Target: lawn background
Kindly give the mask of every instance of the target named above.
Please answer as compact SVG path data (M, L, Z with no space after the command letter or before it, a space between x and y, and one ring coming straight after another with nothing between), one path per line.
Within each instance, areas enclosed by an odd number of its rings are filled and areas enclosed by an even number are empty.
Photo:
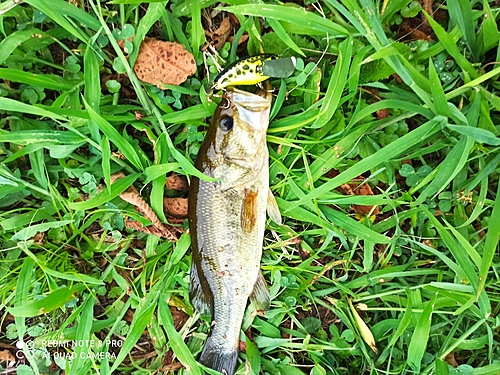
M186 232L175 242L125 228L126 218L145 219L119 195L133 185L165 224L164 197L182 198L186 193L164 187L168 175L196 175L193 162L218 98L208 99L206 92L218 69L241 57L265 52L298 58L295 74L290 78L270 81L276 90L268 136L271 184L283 217L283 226L268 221L262 267L273 298L272 308L261 317L247 309L238 374L483 374L500 374L499 262L500 211L498 58L500 37L497 22L500 6L494 1L327 0L288 3L230 0L223 6L215 1L117 1L9 0L0 3L0 359L3 369L17 368L17 374L145 374L170 371L177 374L204 374L195 360L210 329L210 319L194 312L189 302L190 238ZM198 72L182 84L163 91L138 79L132 68L144 36L180 43L194 55ZM201 50L225 18L231 18L233 39L211 56ZM46 339L83 340L74 350L42 345ZM120 171L126 176L112 183L111 175ZM20 352L15 342L30 342ZM72 359L54 353L75 353ZM117 44L124 42L128 57Z

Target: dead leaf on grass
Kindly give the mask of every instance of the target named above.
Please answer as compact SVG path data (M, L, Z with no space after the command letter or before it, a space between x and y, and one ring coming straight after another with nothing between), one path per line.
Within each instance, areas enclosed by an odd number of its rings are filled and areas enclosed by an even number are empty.
M402 22L401 27L401 31L405 32L405 36L412 40L419 40L432 41L432 36L425 32L420 29L424 25L414 25L415 20L411 19L406 19Z
M46 237L46 233L44 232L39 232L31 239L34 240L35 244L42 246L45 244Z
M216 50L220 50L224 44L227 40L232 30L232 26L230 18L226 16L222 21L218 29L212 32L206 31L205 30L205 34L210 41L206 46L204 46L202 50L205 50L209 44L213 46Z
M249 39L249 35L247 34L245 34L241 36L238 42L238 46L244 43ZM228 38L228 42L232 43L234 39L234 36L232 36Z
M352 195L365 196L374 195L372 190L368 183L361 183L366 179L362 176L360 176L352 182L348 184L343 184L336 189L344 195ZM373 215L378 215L380 212L378 206L362 205L352 205L352 209L358 214L363 215L368 215L371 211Z
M144 228L140 222L127 219L125 222L126 227L144 232L145 233L157 235L157 236L168 239L172 241L177 241L177 234L182 232L182 228L175 227L163 224L150 206L141 196L134 186L131 186L119 195L122 199L134 205L138 211L142 213L147 220L151 221L152 225ZM125 176L123 172L119 172L111 175L111 183Z
M389 110L387 109L379 109L381 110L377 110L376 113L377 119L380 120L387 118L389 115Z
M455 358L454 353L453 351L449 353L445 356L445 361L450 365L455 368L457 368L459 365Z
M139 79L155 85L159 88L164 90L166 89L162 84L178 85L185 81L188 77L196 72L196 64L193 55L186 50L182 44L162 41L152 38L145 38L141 44L138 56L133 69Z
M188 198L164 198L163 203L164 211L169 214L175 217L180 218L186 218L188 215Z
M181 192L185 192L189 190L189 186L187 180L185 176L176 174L172 174L166 178L166 185L167 189L180 191Z
M0 362L6 362L7 364L6 368L7 367L11 367L15 364L16 360L13 354L8 350L2 350L4 351L0 351Z
M378 206L355 205L353 205L353 209L358 213L360 214L367 215L373 210L373 215L378 215L380 212ZM374 194L369 184L365 183L361 185L356 189L354 189L354 194L357 195L369 196ZM364 181L364 178L361 179Z

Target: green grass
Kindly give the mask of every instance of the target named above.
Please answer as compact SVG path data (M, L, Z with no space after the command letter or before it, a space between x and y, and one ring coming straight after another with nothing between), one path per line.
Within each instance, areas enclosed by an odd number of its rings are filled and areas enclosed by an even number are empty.
M18 340L28 343L13 364L19 374L58 374L150 374L170 370L176 374L204 374L204 368L195 361L210 329L210 320L193 311L188 296L191 256L189 235L185 233L174 243L124 228L125 217L145 220L118 196L133 184L165 223L162 197L180 195L165 188L166 176L173 172L204 178L192 165L216 103L206 99L205 88L209 87L202 50L209 15L221 12L210 21L216 25L231 12L240 22L234 29L235 40L248 33L248 42L239 47L236 42L224 46L222 67L241 57L264 52L296 56L299 62L292 78L271 81L276 90L268 135L271 186L283 216L282 227L268 220L262 267L273 300L271 310L255 318L250 307L245 315L238 374L450 374L491 375L500 373L500 253L500 137L499 32L497 25L500 9L494 1L434 1L432 14L425 13L416 1L329 0L293 3L228 1L226 7L212 0L142 1L130 0L100 1L27 0L20 4L10 0L0 2L0 343L14 356ZM163 92L138 80L132 69L144 36L182 43L195 56L199 71L180 86ZM375 195L346 195L337 189L363 175ZM353 205L378 206L380 213L369 218L354 214ZM47 346L47 340L80 340L75 349ZM402 25L418 25L433 41L419 40ZM126 58L116 41L134 35L131 54ZM127 176L111 184L110 175L120 170ZM12 370L5 361L0 361L1 370Z

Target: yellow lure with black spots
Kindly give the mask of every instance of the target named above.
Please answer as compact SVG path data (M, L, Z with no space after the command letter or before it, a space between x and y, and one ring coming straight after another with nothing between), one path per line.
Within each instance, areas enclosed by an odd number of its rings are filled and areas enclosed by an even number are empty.
M286 78L292 75L295 68L295 57L283 58L279 58L274 55L258 55L238 60L231 64L218 75L214 81L213 89L218 90L223 89L229 86L242 85L253 85L264 81L271 77L278 78Z

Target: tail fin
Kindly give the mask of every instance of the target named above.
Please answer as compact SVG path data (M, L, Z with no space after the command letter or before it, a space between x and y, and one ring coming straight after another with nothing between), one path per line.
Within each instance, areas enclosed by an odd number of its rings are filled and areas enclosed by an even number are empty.
M225 375L234 375L238 356L238 349L230 350L224 349L216 346L214 342L209 337L207 341L199 359L200 363Z

